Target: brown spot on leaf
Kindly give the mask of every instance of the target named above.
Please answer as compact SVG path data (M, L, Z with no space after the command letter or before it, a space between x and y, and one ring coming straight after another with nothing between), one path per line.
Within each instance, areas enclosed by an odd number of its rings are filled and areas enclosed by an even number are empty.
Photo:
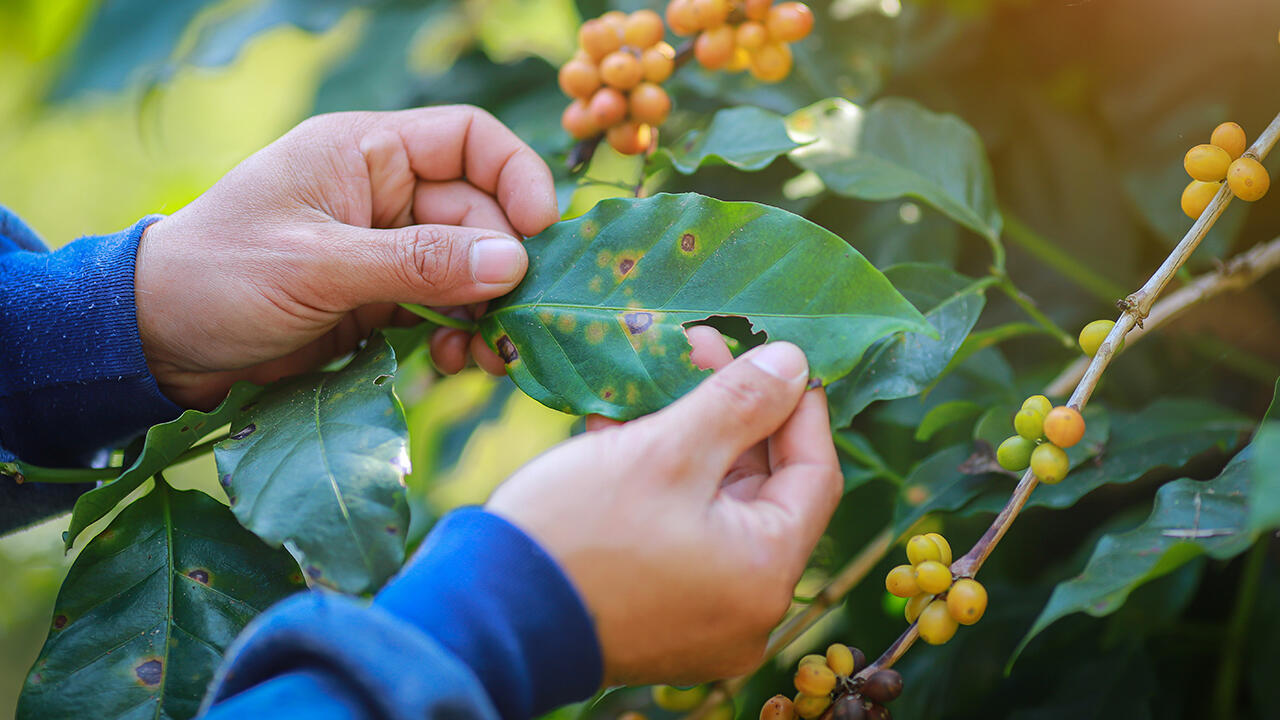
M630 258L624 258L619 262L618 267L619 272L623 275L625 275L631 271L635 264L634 260Z
M624 314L624 322L629 333L635 335L644 332L652 326L653 322L653 314L649 312L632 312Z
M821 378L813 377L807 384L807 389L814 389L822 387L824 383Z
M256 406L257 402L252 402L241 406L240 411L242 413L247 412Z
M250 423L243 428L231 434L230 439L238 440L247 437L251 434L256 431L256 424Z
M502 335L496 342L496 348L499 355L505 363L510 364L519 359L519 353L511 339L506 335Z
M163 677L163 664L161 660L153 658L140 663L135 669L136 676L143 685L150 686L155 686L159 684Z
M385 531L390 535L394 535L398 534L398 529L394 526L389 525L385 527Z
M57 614L53 620L53 627L56 629L63 629L69 622L68 616L64 614Z
M680 246L682 251L687 252L693 252L696 248L696 237L691 233L684 233L681 238Z
M190 431L190 427L188 426L183 426L180 430L180 432L186 432Z
M607 401L612 399L615 395L615 391L611 388L606 388L601 391L601 398Z
M585 336L588 342L592 344L598 344L603 341L605 334L605 328L602 323L593 321L589 323L585 330Z
M209 585L209 573L206 569L200 568L190 570L186 574L186 576L197 582L205 585Z

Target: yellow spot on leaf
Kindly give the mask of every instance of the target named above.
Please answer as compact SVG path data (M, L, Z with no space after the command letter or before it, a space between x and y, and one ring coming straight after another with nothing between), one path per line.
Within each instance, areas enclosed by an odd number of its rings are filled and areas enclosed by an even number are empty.
M592 344L599 344L604 338L606 330L604 324L598 321L593 321L587 325L585 332L585 336L588 342Z

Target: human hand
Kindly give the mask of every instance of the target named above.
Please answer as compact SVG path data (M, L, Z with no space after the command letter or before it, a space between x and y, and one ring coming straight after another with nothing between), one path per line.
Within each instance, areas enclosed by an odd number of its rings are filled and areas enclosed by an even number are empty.
M237 379L263 383L314 368L355 348L375 327L418 322L398 301L448 307L451 315L512 290L525 273L527 258L515 235L533 235L559 219L553 182L547 165L498 120L474 107L448 106L387 113L343 113L313 117L240 164L191 204L148 228L139 247L135 279L138 325L147 361L163 392L180 405L207 409L218 402ZM442 327L431 339L432 358L443 371L455 372L465 366L468 351L489 372L503 373L503 362L475 335Z
M623 424L593 419L595 430L566 442L521 469L495 492L486 507L522 528L556 558L577 588L594 619L604 655L606 683L695 682L747 672L759 664L770 632L788 609L794 588L840 497L842 481L830 432L824 391L805 389L809 371L803 353L792 344L774 343L756 348L734 361L714 329L691 328L695 363L722 368L689 394L655 414Z

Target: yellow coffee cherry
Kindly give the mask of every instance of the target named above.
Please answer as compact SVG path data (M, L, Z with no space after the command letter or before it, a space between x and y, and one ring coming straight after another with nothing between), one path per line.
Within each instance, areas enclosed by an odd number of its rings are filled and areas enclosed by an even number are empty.
M1247 135L1241 126L1233 122L1226 122L1217 126L1212 133L1210 143L1226 151L1232 160L1240 157L1247 150Z
M918 619L917 626L921 639L930 644L935 645L943 644L953 637L958 627L957 621L952 617L944 600L933 600L923 611Z
M1219 182L1225 178L1227 170L1233 160L1225 149L1212 144L1201 144L1191 148L1184 156L1184 168L1193 179L1204 182Z
M1095 356L1101 345L1114 327L1115 321L1102 319L1088 323L1081 331L1078 338L1080 346L1085 355L1091 357Z
M916 581L916 569L910 565L899 565L888 572L885 582L886 589L895 596L906 598L912 597L922 592Z
M1045 415L1034 409L1027 408L1019 410L1014 417L1013 426L1018 435L1028 440L1035 441L1043 435L1043 426Z
M840 643L835 643L826 648L826 664L837 676L847 677L853 673L855 663L853 654L849 647Z
M1022 405L1020 409L1031 409L1037 411L1042 415L1047 415L1053 408L1052 402L1045 395L1035 395L1027 398Z
M1183 212L1192 219L1198 219L1219 191L1221 184L1216 182L1204 182L1193 180L1185 188L1180 199L1180 205Z
M965 625L972 625L979 621L985 612L988 600L988 596L984 587L978 581L968 578L963 578L956 581L948 593L946 600L949 613L958 623Z
M1051 443L1047 442L1041 444L1033 451L1030 462L1030 467L1034 475L1042 482L1048 484L1057 484L1068 474L1070 465L1068 456L1062 449Z
M1249 202L1253 202L1262 198L1268 191L1270 182L1269 175L1266 169L1255 159L1248 157L1241 157L1231 162L1227 175L1227 182L1231 190L1239 199Z
M804 665L810 663L816 663L820 665L826 665L826 659L825 655L811 653L803 656L797 665Z
M941 534L934 532L926 533L925 537L930 539L938 546L941 556L939 560L942 564L949 566L952 561L952 550L947 540Z
M810 696L803 693L800 693L795 696L794 703L794 708L797 715L806 720L811 720L820 716L830 704L831 700L828 695L816 696Z
M932 601L933 597L925 592L908 600L904 610L904 615L908 623L915 622L922 612L929 604Z
M685 689L664 685L657 685L652 687L652 695L654 703L661 709L673 711L686 711L691 710L699 706L707 696L707 688L704 684Z
M942 557L941 551L937 544L924 535L915 535L907 542L907 556L913 566L929 560L940 561Z
M948 567L937 561L926 561L916 566L916 581L922 591L929 594L936 594L945 591L951 584L951 573Z
M835 673L827 666L824 659L824 664L810 663L804 664L799 667L794 677L794 683L796 688L800 693L811 696L824 696L831 692L835 687L837 680Z
M1061 406L1053 409L1045 418L1043 424L1043 431L1049 442L1061 448L1074 447L1083 437L1086 429L1085 422L1079 411L1067 406Z

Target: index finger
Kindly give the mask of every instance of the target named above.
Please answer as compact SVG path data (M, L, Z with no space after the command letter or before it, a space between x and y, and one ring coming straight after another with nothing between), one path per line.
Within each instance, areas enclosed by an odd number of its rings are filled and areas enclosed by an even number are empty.
M494 196L516 230L526 236L536 234L559 219L553 178L545 162L507 127L486 111L472 106L455 105L398 111L384 115L380 124L398 133L407 152L411 170L419 178L430 181L445 181L463 178L479 189Z

